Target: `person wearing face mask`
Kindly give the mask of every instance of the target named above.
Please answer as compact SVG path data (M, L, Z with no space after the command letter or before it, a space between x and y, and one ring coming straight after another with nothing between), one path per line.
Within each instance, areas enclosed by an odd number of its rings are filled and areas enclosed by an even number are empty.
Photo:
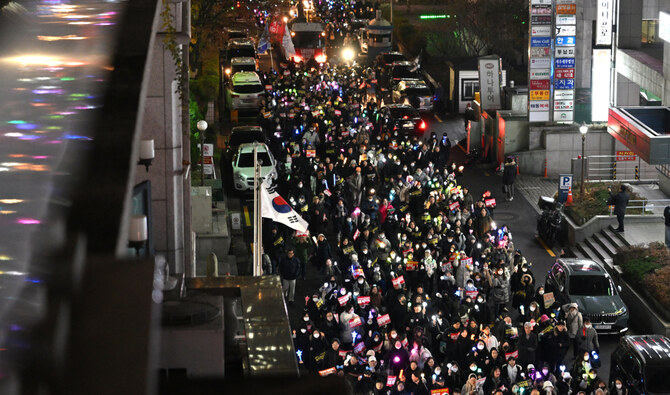
M336 338L340 338L340 326L335 317L332 311L327 311L324 316L324 319L319 327L320 331L324 333L326 340L331 341Z
M569 336L572 341L573 345L573 352L577 353L578 346L577 341L577 335L579 330L583 325L583 318L581 312L578 311L578 307L577 303L571 303L563 306L562 309L566 313L565 318L567 329ZM577 379L579 376L572 376Z
M494 272L494 276L492 280L492 292L494 307L494 316L497 317L501 314L509 301L510 296L509 293L509 282L502 267L498 267Z
M583 326L578 330L576 338L577 338L577 348L578 352L588 352L589 354L593 351L599 354L599 348L598 335L595 329L592 325L588 317L583 320ZM597 359L592 361L592 363L598 362L601 360ZM600 367L598 366L594 366L595 368Z
M621 379L617 377L612 380L612 384L609 390L609 395L628 395L628 389L623 383L622 379Z
M486 347L485 342L480 339L473 344L475 344L469 353L467 359L469 364L475 363L477 366L483 373L486 366L486 360L489 359L489 353Z
M583 352L585 353L578 353L575 357L571 371L571 374L573 378L573 389L577 389L584 382L583 390L586 386L585 381L588 377L589 372L593 369L590 363L590 357L589 353Z
M540 385L540 384L548 381L551 382L552 386L556 386L557 380L555 376L550 369L549 364L544 363L539 371L536 373L536 377L534 378L534 382L536 386Z
M326 353L328 346L326 341L321 333L316 329L314 329L311 335L308 348L309 352L309 368L311 372L315 373L326 368L325 365L326 361L325 359ZM304 354L303 359L304 361Z
M518 344L518 357L520 365L535 364L536 358L536 351L539 345L538 335L532 331L533 325L529 322L525 322L523 328L523 333L519 335Z
M532 298L535 292L534 287L533 277L528 273L523 273L524 268L522 266L521 271L522 273L519 279L519 283L516 289L518 290L514 293L513 300L513 308L519 308L523 305L527 309ZM527 312L524 312L523 315L527 314Z
M516 359L513 357L509 357L507 360L507 364L503 365L502 370L502 375L511 386L518 382L524 380L521 374L523 370L520 365L516 364Z
M296 352L301 351L302 353L301 357L295 357L299 359L298 360L300 369L306 369L310 363L309 344L310 346L311 335L304 323L301 323L297 331L294 331L294 347ZM303 361L300 364L300 358Z
M399 340L395 340L392 349L389 350L384 357L385 365L392 372L391 376L392 375L398 376L401 370L407 371L409 364L410 356L408 351L402 346L402 342Z
M351 303L347 303L344 308L344 312L340 313L340 317L339 321L342 329L341 335L342 343L342 347L347 350L351 350L354 342L352 338L352 332L357 329L350 326L350 320L355 319L359 315L355 314L353 305Z
M490 351L494 348L499 348L499 343L496 337L491 333L491 329L489 325L487 325L484 321L481 325L481 330L479 334L479 338L485 342L488 350Z
M445 376L445 383L450 390L450 393L457 392L460 390L465 383L466 379L465 373L462 372L459 367L459 365L456 360L446 363L445 373L444 371L442 376Z

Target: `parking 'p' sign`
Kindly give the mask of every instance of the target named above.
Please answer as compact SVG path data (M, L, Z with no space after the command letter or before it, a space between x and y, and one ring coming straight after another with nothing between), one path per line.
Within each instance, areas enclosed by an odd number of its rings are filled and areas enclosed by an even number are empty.
M569 190L572 186L573 180L573 174L562 174L559 175L558 198L558 202L566 202Z

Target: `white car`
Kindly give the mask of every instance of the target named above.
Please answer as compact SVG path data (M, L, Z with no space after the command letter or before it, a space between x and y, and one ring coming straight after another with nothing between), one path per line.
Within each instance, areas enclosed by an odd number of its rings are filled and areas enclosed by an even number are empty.
M233 176L235 189L239 191L252 191L254 186L254 144L257 144L257 157L259 162L261 162L261 179L264 180L269 177L272 182L276 181L278 174L276 168L277 163L267 145L263 143L246 143L240 145L232 160Z
M235 73L226 85L226 95L227 105L230 110L247 109L258 109L260 99L264 92L264 87L261 82L260 78L256 72L243 71Z

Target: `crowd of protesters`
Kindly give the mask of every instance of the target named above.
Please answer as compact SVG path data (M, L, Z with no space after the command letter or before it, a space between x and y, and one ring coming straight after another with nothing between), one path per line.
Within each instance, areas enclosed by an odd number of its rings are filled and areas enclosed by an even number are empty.
M426 132L426 136L408 135L389 128L379 111L375 95L369 95L369 85L385 71L379 61L369 68L352 65L283 64L279 71L264 75L268 88L258 121L271 137L269 146L281 165L283 183L278 186L279 192L309 224L309 233L300 233L275 223L264 236L265 270L283 277L288 305L304 305L304 315L295 329L294 345L301 371L322 375L337 374L346 377L356 394L429 394L432 389L448 389L450 394L484 395L499 394L622 394L620 387L609 388L597 374L599 347L597 333L575 304L560 306L535 278L522 252L514 248L510 229L495 221L495 200L489 193L473 197L459 167L450 161L450 140ZM296 302L295 285L309 270L319 272L321 286Z

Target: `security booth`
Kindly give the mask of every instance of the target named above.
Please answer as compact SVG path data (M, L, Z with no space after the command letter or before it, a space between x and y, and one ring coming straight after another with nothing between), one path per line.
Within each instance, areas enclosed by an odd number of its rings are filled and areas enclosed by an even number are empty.
M610 107L609 111L607 128L610 135L615 138L620 145L637 157L646 164L655 166L658 174L659 187L665 194L670 194L670 107L640 106L638 107Z
M368 47L368 63L372 63L376 58L376 57L382 53L391 51L392 45L391 39L393 27L390 23L381 16L381 10L376 10L376 18L369 21L367 25Z
M475 93L480 91L479 82L478 57L464 59L459 63L455 64L447 63L445 66L449 68L449 76L448 86L445 86L445 92L448 92L449 99L447 105L447 111L459 113L464 113L467 103L471 103L475 98ZM503 61L501 73L501 87L507 86L507 65Z

